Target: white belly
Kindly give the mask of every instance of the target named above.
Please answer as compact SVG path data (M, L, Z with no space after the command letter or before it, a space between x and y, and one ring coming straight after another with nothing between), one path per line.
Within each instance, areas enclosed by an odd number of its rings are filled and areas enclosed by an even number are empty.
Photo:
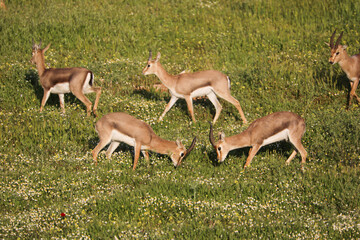
M288 140L289 136L289 131L290 130L286 129L282 131L264 140L261 146L263 146L276 142L284 140Z
M212 90L212 87L202 87L204 88L200 88L192 92L191 95L192 99L194 97L205 96L212 92L213 88Z
M205 87L197 89L190 94L191 98L203 96L205 96L209 94L213 91L213 88L209 86L207 87ZM176 93L176 92L170 89L169 89L171 94L179 98L185 99L184 95Z
M123 134L116 130L112 130L112 135L111 139L112 141L123 142L129 145L134 147L135 145L135 139L128 136L124 134ZM141 146L141 149L144 150L148 149L148 147L146 146Z
M69 93L70 91L69 84L68 82L66 83L60 83L55 85L55 86L50 89L50 92L56 94L60 94Z

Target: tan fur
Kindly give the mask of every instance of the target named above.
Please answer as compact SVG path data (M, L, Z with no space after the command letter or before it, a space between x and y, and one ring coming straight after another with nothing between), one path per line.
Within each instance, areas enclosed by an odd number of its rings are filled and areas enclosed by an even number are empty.
M7 10L5 3L3 0L1 0L0 3L0 8L4 10Z
M143 71L143 75L155 74L160 80L169 90L172 96L164 111L159 119L162 120L165 115L171 108L179 98L185 98L189 112L193 121L196 122L193 111L193 98L207 95L209 99L215 107L216 113L213 122L214 125L218 118L222 109L222 107L216 96L217 95L232 104L237 108L244 123L248 123L238 101L231 95L228 77L224 74L218 71L212 70L190 73L181 73L177 75L171 75L167 73L160 63L160 53L158 53L157 58L153 61L150 56L146 66ZM195 94L195 92L205 88L211 89L203 93L199 93Z
M87 78L93 78L93 75L91 71L85 68L46 68L45 66L44 53L49 49L50 45L49 43L44 49L41 49L41 41L39 45L33 44L32 58L31 61L32 63L36 64L40 80L41 85L44 89L44 93L41 104L40 111L42 111L50 94L52 90L55 91L54 88L61 86L61 84L69 84L69 92L65 89L61 89L55 93L59 95L60 102L60 106L65 113L64 100L64 94L70 92L71 92L82 102L86 105L87 111L87 115L89 116L91 112L92 103L86 98L85 93L96 92L96 99L92 110L95 116L101 92L101 87L97 87L91 86L86 81Z
M333 42L336 31L335 30L330 39L330 43L326 44L331 48L331 55L329 59L329 64L334 64L338 63L347 76L350 81L350 91L349 95L348 108L351 104L352 98L355 97L360 104L360 99L356 93L356 90L358 86L360 77L360 54L358 54L351 56L348 55L346 49L347 46L343 45L339 45L342 36L342 32L335 45Z
M219 133L219 140L215 142L212 131L212 126L210 132L210 140L217 153L217 157L220 162L224 161L229 151L239 148L247 147L251 146L244 168L250 165L251 161L262 146L267 145L264 141L274 136L285 131L287 133L285 137L279 140L288 140L293 144L296 149L287 160L285 164L289 164L295 156L297 151L300 152L302 159L301 164L303 167L306 161L307 153L302 144L301 139L305 131L305 120L296 114L289 112L277 112L258 119L251 123L250 125L246 130L239 134L228 137L227 138L223 132Z
M182 143L178 141L170 141L163 139L156 135L151 127L146 123L130 115L120 112L115 113L110 113L103 116L96 124L96 130L98 133L100 140L99 144L93 149L92 153L94 162L97 163L97 157L100 150L110 143L111 143L107 151L106 155L109 159L113 152L121 141L124 142L129 140L134 147L135 151L133 170L135 170L141 150L142 150L146 160L148 163L149 161L147 150L151 150L161 154L169 154L175 167L179 166L182 160L188 155L195 145L196 138L195 137L189 149L186 149Z

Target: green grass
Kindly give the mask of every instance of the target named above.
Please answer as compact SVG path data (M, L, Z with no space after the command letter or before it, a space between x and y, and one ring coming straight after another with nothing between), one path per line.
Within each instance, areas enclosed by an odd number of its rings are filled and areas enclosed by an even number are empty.
M177 238L192 239L360 239L360 124L360 107L355 103L349 110L345 110L349 82L339 66L328 64L329 48L325 45L335 28L344 32L342 43L347 44L349 54L356 54L360 45L360 4L350 0L336 1L284 0L230 1L175 1L65 0L35 1L6 1L7 11L0 9L0 192L0 238L9 239L70 238L112 239L116 238L167 239ZM193 106L198 123L191 123L185 100L179 100L161 122L156 122L170 98L168 93L157 92L150 87L159 81L156 76L142 76L150 48L155 53L160 50L162 64L169 73L215 69L226 73L232 80L232 93L239 101L249 122L276 111L292 111L304 117L308 127L302 142L309 153L304 173L300 169L298 155L288 167L283 164L293 149L288 143L278 143L262 148L254 159L249 169L242 171L249 148L232 151L223 164L214 163L216 156L208 140L209 122L216 112L208 100L197 100ZM197 135L198 141L193 151L180 167L174 169L168 156L151 153L149 168L141 155L136 171L132 171L133 149L122 144L109 161L101 151L98 165L94 166L90 152L99 141L94 126L97 119L86 117L84 105L69 93L65 98L66 114L61 113L57 96L51 96L42 114L39 109L43 92L34 66L30 64L32 39L38 42L41 38L44 46L51 42L51 47L46 53L46 64L50 67L82 66L91 69L95 75L95 84L103 88L98 111L100 117L109 112L124 111L150 124L158 135L169 140L180 139L188 147L193 137ZM246 128L234 106L220 99L224 108L214 129L230 135L238 133ZM142 86L151 90L136 90ZM94 93L88 97L94 101Z

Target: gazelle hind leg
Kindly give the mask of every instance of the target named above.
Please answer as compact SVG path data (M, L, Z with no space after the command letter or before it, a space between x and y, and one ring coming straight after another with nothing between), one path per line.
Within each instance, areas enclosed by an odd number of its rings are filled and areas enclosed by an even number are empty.
M241 107L239 102L232 96L229 89L228 89L226 93L215 92L220 96L220 97L229 102L235 106L239 112L240 115L242 119L244 124L248 123L247 122L246 118Z
M215 125L215 123L220 115L221 111L222 111L222 107L216 96L217 95L213 92L212 92L207 95L207 96L214 106L216 111L215 117L214 117L213 121L213 125Z
M101 87L92 87L92 89L95 93L96 91L96 97L93 108L93 113L95 116L96 117L97 117L97 113L96 111L98 106L99 100L101 93Z
M120 143L121 142L114 141L112 142L111 143L106 152L106 156L109 160L110 159L112 154L116 149L119 145Z
M91 102L84 94L82 91L72 91L72 92L80 101L84 103L87 109L87 116L90 116L92 103Z

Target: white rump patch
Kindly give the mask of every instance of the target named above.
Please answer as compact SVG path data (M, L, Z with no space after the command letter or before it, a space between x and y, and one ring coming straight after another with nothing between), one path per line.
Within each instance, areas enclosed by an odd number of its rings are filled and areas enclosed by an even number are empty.
M268 138L264 140L261 146L263 146L276 142L284 140L288 140L289 138L289 130L287 129L282 130L284 131L279 132Z
M57 94L61 94L68 93L70 92L69 83L70 82L64 82L66 83L61 83L57 84L53 87L50 90L51 93Z
M84 81L83 92L85 94L91 93L93 92L92 88L89 83L91 78L92 73L89 72L87 75L85 82Z

